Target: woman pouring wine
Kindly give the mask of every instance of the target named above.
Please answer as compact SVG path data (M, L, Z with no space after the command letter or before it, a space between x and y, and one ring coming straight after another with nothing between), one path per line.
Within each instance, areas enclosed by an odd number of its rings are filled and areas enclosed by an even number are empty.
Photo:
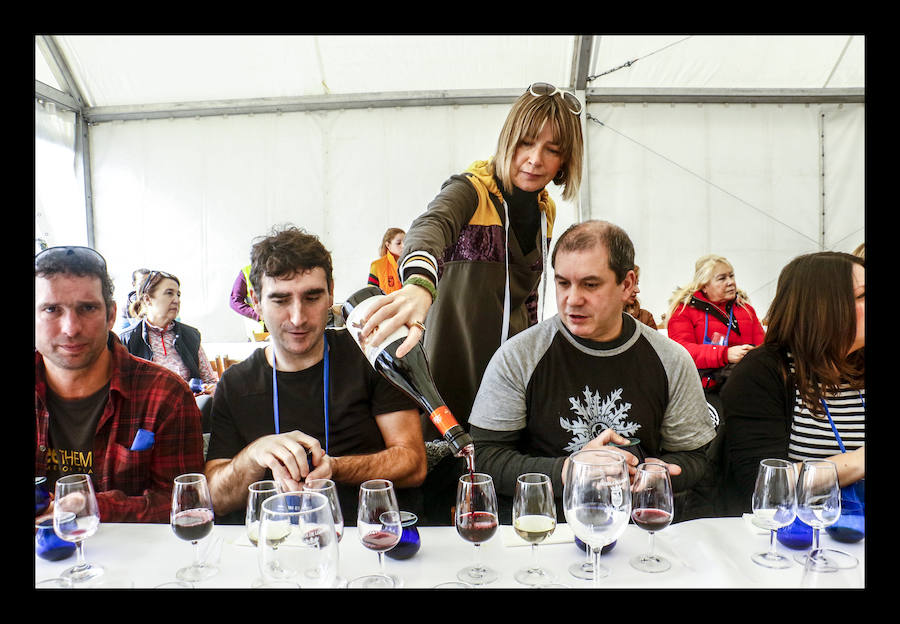
M556 209L545 186L552 181L563 188L562 197L567 200L576 197L580 186L583 148L580 114L584 107L575 96L546 83L534 83L513 105L500 132L495 153L489 160L473 162L466 171L447 180L424 214L416 218L407 232L399 268L404 287L384 297L368 317L361 334L367 338L377 326L384 337L404 325L409 327L409 336L396 354L402 358L425 334L426 316L428 329L424 344L432 375L450 410L464 427L486 366L500 344L537 321L538 287L544 270ZM458 473L446 478L447 507L452 506ZM440 437L428 422L425 431L426 440Z

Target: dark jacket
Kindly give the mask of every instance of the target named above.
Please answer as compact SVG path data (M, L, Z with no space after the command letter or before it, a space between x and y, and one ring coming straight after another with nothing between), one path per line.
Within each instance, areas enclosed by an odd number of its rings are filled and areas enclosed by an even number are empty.
M173 321L175 334L175 349L190 372L192 378L201 378L198 355L201 343L201 334L197 329L177 321ZM148 329L146 321L142 319L140 323L125 330L118 337L132 355L151 361L153 360L153 353L148 340Z

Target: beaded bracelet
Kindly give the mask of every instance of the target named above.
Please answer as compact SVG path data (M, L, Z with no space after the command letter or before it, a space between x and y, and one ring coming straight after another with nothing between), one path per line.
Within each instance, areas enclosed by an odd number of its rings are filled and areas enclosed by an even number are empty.
M432 297L432 304L437 298L437 291L435 285L428 279L424 277L416 275L413 275L406 279L403 285L412 284L422 287L427 290Z

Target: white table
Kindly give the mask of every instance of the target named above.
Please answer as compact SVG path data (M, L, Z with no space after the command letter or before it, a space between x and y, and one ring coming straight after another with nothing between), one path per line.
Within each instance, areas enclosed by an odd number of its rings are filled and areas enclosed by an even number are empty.
M768 535L751 526L746 518L699 519L672 525L656 535L656 550L673 562L670 571L654 574L638 572L629 565L630 557L646 551L649 535L630 524L611 553L601 557L601 561L612 573L600 582L602 588L794 588L808 586L802 566L796 564L785 570L767 570L750 561L751 554L768 548ZM175 571L193 560L192 544L177 539L167 524L102 524L97 533L85 542L86 560L106 567L106 587L152 588L175 579ZM453 527L419 527L423 547L412 559L401 561L386 558L387 573L402 577L404 588L431 588L438 584L456 580L456 572L473 561L474 547L460 538ZM223 539L218 575L195 586L199 588L251 588L259 578L256 549L247 542L241 526L218 525L206 541L219 537ZM530 563L530 548L504 525L492 539L481 546L482 562L498 570L499 579L487 588L526 588L513 580L514 571ZM545 543L538 547L538 560L556 574L557 582L572 588L593 588L592 582L579 580L568 574L568 565L584 559L584 554L573 544L569 527L561 523L551 540L568 540L563 543ZM340 544L340 576L346 579L377 572L377 555L360 545L355 528L347 528ZM830 576L824 582L843 587L865 587L865 540L856 544L839 544L822 532L822 547L837 547L856 556L861 563L856 569ZM61 562L48 562L35 557L35 581L52 578L74 563L74 556ZM779 545L779 551L793 556L796 552Z

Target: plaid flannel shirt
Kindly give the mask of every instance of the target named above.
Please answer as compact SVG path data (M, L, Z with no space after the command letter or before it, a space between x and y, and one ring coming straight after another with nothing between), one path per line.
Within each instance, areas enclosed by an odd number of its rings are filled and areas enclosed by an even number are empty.
M112 353L113 366L108 399L98 423L94 441L92 479L96 491L101 522L133 522L168 523L174 478L180 474L202 472L204 467L201 416L192 393L186 383L175 374L156 364L131 356L111 331L107 343ZM46 400L46 383L43 357L36 350L35 389L35 416L36 422L35 475L45 475L47 464L49 417ZM143 450L130 450L140 428L154 434L152 446Z

